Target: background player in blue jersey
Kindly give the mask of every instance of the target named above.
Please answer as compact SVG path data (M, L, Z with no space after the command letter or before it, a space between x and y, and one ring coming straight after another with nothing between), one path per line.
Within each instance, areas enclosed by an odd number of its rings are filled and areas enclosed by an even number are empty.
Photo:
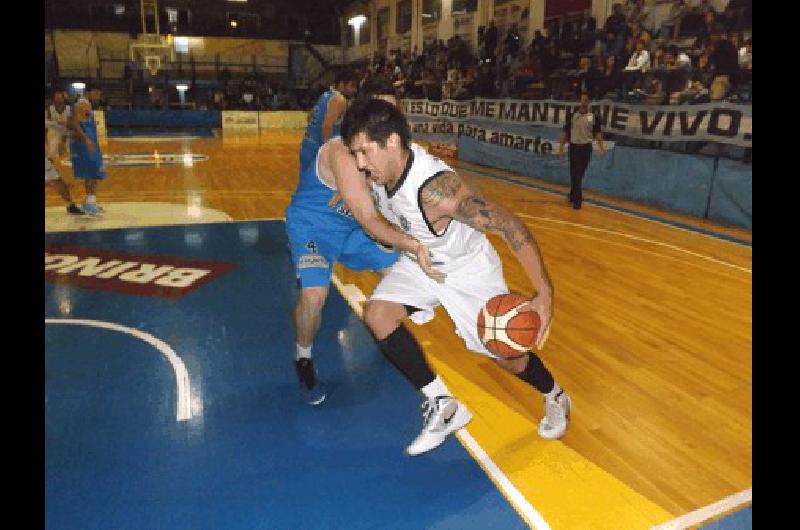
M74 106L73 113L68 123L69 130L72 134L70 145L70 153L74 177L83 180L87 196L86 201L82 208L84 213L94 216L102 216L102 209L96 204L96 192L99 181L107 177L103 164L102 154L98 144L96 123L92 111L90 101L81 98Z
M331 138L339 135L342 117L347 107L347 98L352 97L358 89L359 77L355 71L348 69L338 71L335 75L334 85L320 96L311 112L305 134L301 144L300 155L300 168L301 172L305 170L309 164L315 160L317 152L324 143Z

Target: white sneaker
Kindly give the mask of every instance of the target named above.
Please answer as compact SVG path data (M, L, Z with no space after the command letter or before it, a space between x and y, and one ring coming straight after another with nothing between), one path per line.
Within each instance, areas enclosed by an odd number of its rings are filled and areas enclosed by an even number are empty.
M423 426L422 431L419 435L406 449L406 453L411 456L415 456L431 450L442 444L448 435L462 428L472 419L472 415L464 405L451 396L442 395L423 403Z
M553 399L545 398L545 414L539 424L538 431L539 435L543 438L552 440L560 438L565 434L568 424L568 420L571 410L571 400L568 394L562 389Z

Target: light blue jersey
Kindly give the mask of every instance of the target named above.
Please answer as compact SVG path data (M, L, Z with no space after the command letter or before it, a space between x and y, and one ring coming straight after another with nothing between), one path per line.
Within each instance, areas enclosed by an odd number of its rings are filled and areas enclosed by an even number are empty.
M398 258L398 253L385 248L369 238L341 200L333 207L327 205L337 191L325 184L319 177L317 171L317 159L321 149L317 149L312 161L300 172L299 183L285 212L287 233L295 271L302 287L325 286L329 284L334 265L337 261L354 270L382 270L392 265Z
M311 114L304 138L301 144L300 155L300 166L301 172L314 162L318 151L324 142L323 137L323 125L330 101L334 97L341 94L336 89L331 88L320 96L311 112ZM332 136L340 136L341 124L341 117L333 126L332 132Z
M94 152L90 152L84 141L78 136L71 136L70 145L70 154L74 177L82 179L103 179L107 177L103 164L103 158L98 140L96 124L93 113L90 112L85 120L81 121L79 125L83 131L91 140L95 147Z
M324 224L331 228L353 229L359 226L350 213L345 207L343 201L339 201L336 207L330 208L329 202L337 190L329 186L320 179L317 170L317 160L319 156L320 148L317 148L311 161L305 168L300 170L299 181L290 201L289 210L301 210L308 214L312 213L325 220Z

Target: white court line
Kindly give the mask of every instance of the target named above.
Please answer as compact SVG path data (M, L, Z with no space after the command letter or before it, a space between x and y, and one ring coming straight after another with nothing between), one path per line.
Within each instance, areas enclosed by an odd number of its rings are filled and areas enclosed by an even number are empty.
M671 521L652 527L651 530L682 530L701 523L711 518L732 510L737 507L752 501L752 488L740 492L729 496L717 502L686 514Z
M107 329L124 333L133 336L150 344L161 352L171 364L176 376L177 384L177 421L186 421L191 419L190 384L188 373L183 362L170 346L163 341L145 332L118 324L103 321L76 319L63 319L45 318L45 324L80 325Z
M636 236L629 234L583 224L543 217L534 216L522 213L516 214L521 217L574 226L597 232L602 232L616 235L630 239L649 243L660 246L665 247L697 257L722 265L752 274L752 270L723 261L673 245Z
M465 427L458 431L456 435L463 445L467 447L468 451L501 490L516 510L528 524L539 530L550 530L550 526L539 513L522 494L483 449ZM332 282L358 316L363 319L363 309L360 304L367 300L362 291L356 286L352 284L343 284L336 274L332 274Z

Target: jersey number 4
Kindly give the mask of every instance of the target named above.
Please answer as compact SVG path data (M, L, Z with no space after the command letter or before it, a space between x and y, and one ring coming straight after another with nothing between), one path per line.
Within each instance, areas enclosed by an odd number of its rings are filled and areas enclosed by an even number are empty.
M318 250L318 249L317 245L315 241L312 240L307 242L305 246L309 251L309 252L313 254L317 254Z

